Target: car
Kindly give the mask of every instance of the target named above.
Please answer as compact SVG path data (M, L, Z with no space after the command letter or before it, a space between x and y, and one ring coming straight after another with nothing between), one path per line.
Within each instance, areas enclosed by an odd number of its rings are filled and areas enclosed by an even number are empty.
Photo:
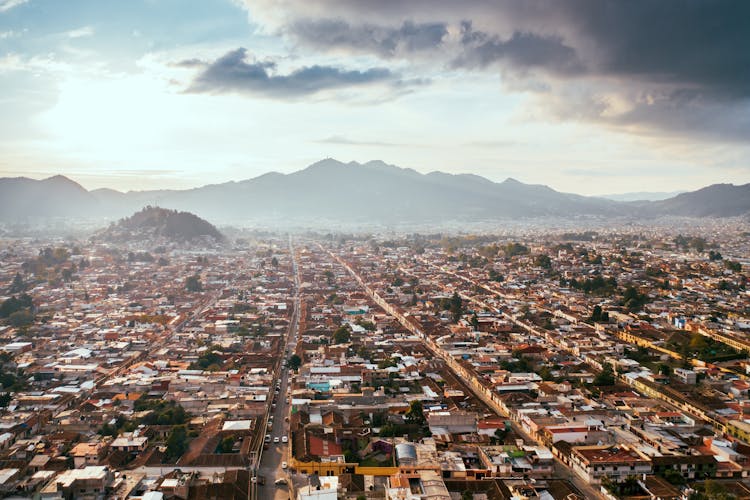
M286 443L288 442L288 438L285 434L281 439L282 443Z
M282 469L287 469L288 466L286 461L283 461L281 464Z
M279 437L274 437L273 440L274 444L278 444L280 441Z
M268 434L267 433L264 439L265 443L266 441L267 443L271 441L271 436Z
M287 479L285 478L279 478L273 483L277 486L287 485L288 483Z

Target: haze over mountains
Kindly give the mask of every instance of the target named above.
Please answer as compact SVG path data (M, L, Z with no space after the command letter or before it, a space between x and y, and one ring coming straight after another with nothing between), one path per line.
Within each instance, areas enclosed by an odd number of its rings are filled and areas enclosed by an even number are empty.
M656 217L660 216L727 217L750 213L750 185L719 184L659 201L627 202L558 192L546 186L525 184L510 178L498 184L478 175L435 172L425 174L375 161L363 164L325 159L291 174L271 172L252 179L205 186L187 190L165 190L122 193L111 189L87 190L61 175L38 181L26 178L0 178L0 221L21 222L41 217L121 218L149 205L193 212L213 222L237 223L246 219L302 221L314 219L352 223L374 223L423 222L579 216L620 217Z

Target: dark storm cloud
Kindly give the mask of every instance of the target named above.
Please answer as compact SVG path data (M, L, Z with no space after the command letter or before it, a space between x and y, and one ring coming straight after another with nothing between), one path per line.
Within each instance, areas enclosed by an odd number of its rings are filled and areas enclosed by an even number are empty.
M727 97L750 96L750 2L727 0L709 1L705 0L639 1L622 2L587 0L577 0L578 7L565 14L565 22L584 39L592 40L600 50L602 59L596 62L599 73L633 79L670 83L683 86L694 85Z
M548 98L554 93L589 92L590 99L578 99L578 105L591 107L569 111L568 117L601 121L614 125L641 125L670 132L736 139L749 136L750 85L750 0L485 0L319 0L273 0L264 5L282 13L279 29L300 43L319 50L350 50L386 59L395 56L409 58L423 67L432 64L436 70L455 69L490 72L499 71L509 88L520 89ZM602 104L600 97L614 93L630 102L620 110ZM255 11L262 16L264 0L254 0Z
M407 21L397 27L378 26L371 24L358 24L354 25L339 19L301 19L293 23L288 29L299 41L318 48L333 48L371 52L386 58L393 57L401 53L407 54L435 49L441 44L448 32L446 23L427 23L419 24Z
M354 70L350 71L342 70L334 67L317 65L299 68L285 75L277 74L275 62L248 60L246 49L240 48L229 52L210 63L196 76L186 92L193 93L237 93L260 94L280 98L290 98L314 94L326 90L368 85L376 83L391 82L398 83L398 80L390 70L383 68L374 68L363 71Z
M531 33L514 32L510 38L504 40L481 31L477 31L472 28L472 23L467 21L462 23L461 30L461 43L462 49L459 56L451 63L452 67L485 68L495 63L506 63L518 69L542 68L552 73L559 74L581 74L585 69L583 63L579 59L574 49L564 43L561 37L552 35L544 36Z

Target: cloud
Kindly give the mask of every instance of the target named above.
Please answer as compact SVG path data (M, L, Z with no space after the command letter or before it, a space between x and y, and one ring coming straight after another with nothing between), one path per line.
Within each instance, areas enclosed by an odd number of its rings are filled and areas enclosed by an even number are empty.
M481 31L473 30L471 22L462 22L461 31L461 41L462 49L459 56L451 63L454 68L485 68L495 63L506 63L518 70L523 69L542 68L552 73L570 75L580 74L584 73L585 67L574 49L564 43L562 38L558 36L547 36L530 33L514 32L510 38L504 40Z
M86 26L71 30L66 33L68 37L73 39L78 38L93 36L95 32L94 28L90 26Z
M334 67L317 65L301 67L286 74L278 74L275 61L258 61L248 57L246 49L241 48L231 51L205 66L194 79L187 90L188 93L208 93L215 94L228 93L257 94L278 98L292 98L316 94L323 91L388 83L399 83L398 77L386 68L373 68L365 70L344 70ZM196 60L188 60L177 64L184 66L196 66Z
M404 146L404 144L389 142L376 141L356 140L340 135L335 135L322 139L317 140L314 142L325 144L350 145L355 146L391 147L395 147Z
M26 3L30 0L0 0L0 14L21 5Z
M314 47L326 49L334 48L349 51L369 52L385 58L395 57L399 55L432 50L440 46L443 40L448 34L447 24L443 23L423 23L419 24L407 21L396 27L379 26L372 24L362 24L354 25L339 19L299 19L285 30L299 41Z
M627 0L522 0L408 0L316 0L244 0L253 22L261 23L267 31L283 34L297 43L319 51L363 53L386 60L396 57L408 60L429 76L444 71L498 72L506 90L534 95L536 101L548 100L549 117L598 121L624 130L651 131L733 140L750 134L747 116L750 111L750 51L743 48L750 47L750 2L743 0ZM561 96L576 95L576 105L589 107L562 111L559 101Z

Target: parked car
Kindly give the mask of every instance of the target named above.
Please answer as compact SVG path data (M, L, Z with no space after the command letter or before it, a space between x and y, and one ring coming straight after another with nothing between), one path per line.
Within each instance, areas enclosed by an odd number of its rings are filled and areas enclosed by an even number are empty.
M282 469L287 469L288 465L286 461L283 461L281 465Z
M281 439L282 443L286 443L288 442L288 438L285 434Z
M274 443L277 444L280 442L279 437L274 437L273 440Z
M285 478L278 478L274 483L276 486L287 485L288 483L287 479Z

